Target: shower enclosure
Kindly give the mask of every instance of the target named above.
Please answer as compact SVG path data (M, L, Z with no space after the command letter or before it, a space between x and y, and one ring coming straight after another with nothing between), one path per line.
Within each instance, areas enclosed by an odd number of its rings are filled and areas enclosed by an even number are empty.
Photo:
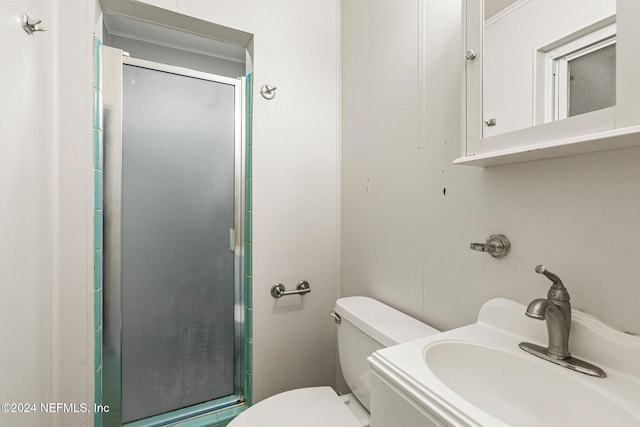
M243 119L244 81L121 56L121 51L105 47L104 58L105 173L104 334L104 401L111 405L110 422L124 424L159 416L169 420L179 420L241 402L244 398L244 358L243 229L244 220L243 169Z

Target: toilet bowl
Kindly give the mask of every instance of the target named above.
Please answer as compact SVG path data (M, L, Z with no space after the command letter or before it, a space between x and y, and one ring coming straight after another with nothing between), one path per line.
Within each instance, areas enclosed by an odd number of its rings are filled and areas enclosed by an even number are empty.
M372 298L356 296L337 299L335 306L336 321L338 328L338 351L344 378L352 393L341 397L329 386L297 389L281 393L268 398L254 405L242 413L231 422L227 427L369 427L370 395L370 372L367 358L374 352L380 349L434 334L439 331Z

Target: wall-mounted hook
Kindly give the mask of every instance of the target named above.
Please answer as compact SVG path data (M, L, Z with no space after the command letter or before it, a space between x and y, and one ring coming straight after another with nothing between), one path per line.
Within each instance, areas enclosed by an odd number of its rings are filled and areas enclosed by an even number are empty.
M268 100L270 100L274 98L276 93L275 92L277 88L268 84L264 84L261 88L260 92L263 97Z
M39 19L33 19L29 17L26 13L23 13L22 22L22 26L25 32L29 34L34 34L32 33L42 31L46 31L49 29L45 27L40 27L39 24L43 21Z

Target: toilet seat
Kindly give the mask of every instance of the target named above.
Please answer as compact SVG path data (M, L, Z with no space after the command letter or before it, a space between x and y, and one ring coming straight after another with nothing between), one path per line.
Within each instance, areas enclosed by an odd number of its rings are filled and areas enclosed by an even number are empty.
M361 427L361 425L342 400L331 387L311 387L288 391L270 397L254 405L231 421L228 427L298 427L302 426L309 427Z

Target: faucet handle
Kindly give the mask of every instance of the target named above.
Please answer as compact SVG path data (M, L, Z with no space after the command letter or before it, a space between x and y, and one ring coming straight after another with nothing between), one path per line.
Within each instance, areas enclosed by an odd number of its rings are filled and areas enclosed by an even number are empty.
M542 274L546 277L553 282L547 296L548 299L556 301L565 302L570 300L570 296L561 279L555 274L547 270L544 265L537 265L535 268L536 273Z
M544 265L537 265L535 268L536 273L545 275L548 278L555 284L556 283L560 283L562 286L562 282L560 278L552 272L548 271Z

